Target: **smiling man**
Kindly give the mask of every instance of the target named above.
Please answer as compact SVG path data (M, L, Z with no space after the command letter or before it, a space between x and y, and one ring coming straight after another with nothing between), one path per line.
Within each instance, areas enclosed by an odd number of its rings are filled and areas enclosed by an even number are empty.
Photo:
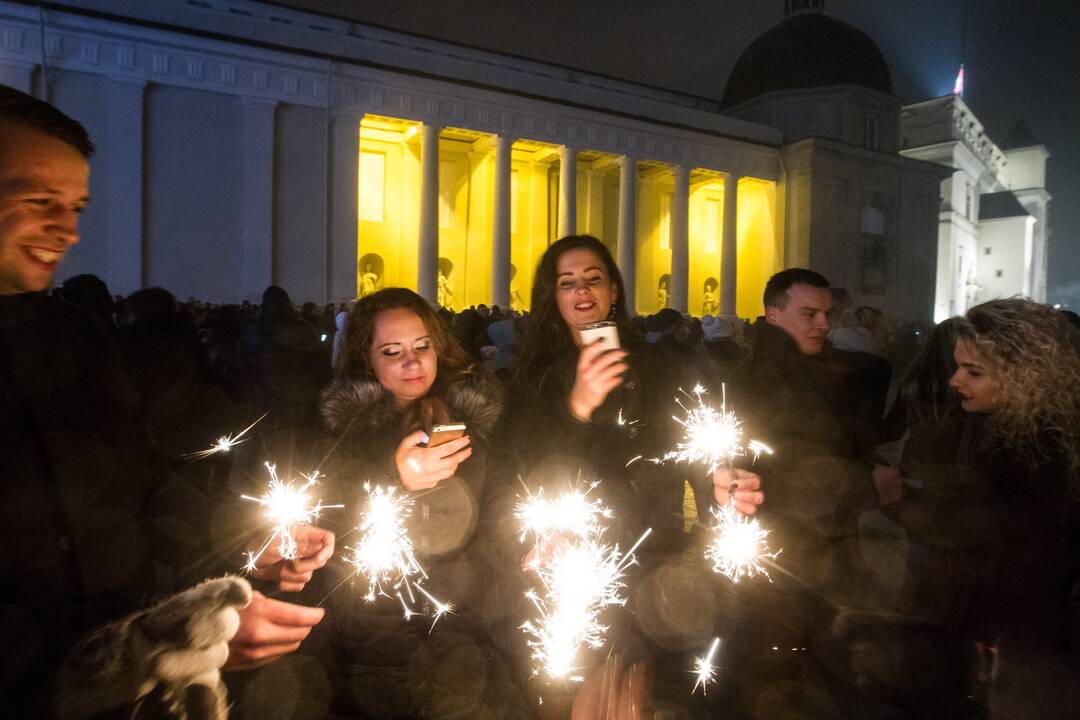
M69 248L78 242L78 218L89 199L89 159L94 149L84 129L45 104L22 103L16 106L18 98L6 88L0 98L6 109L0 115L0 296L41 291L48 288L52 278Z
M45 294L67 251L78 242L78 216L88 201L89 158L94 149L83 127L47 103L0 84L0 548L0 585L5 589L0 604L0 690L12 717L49 717L57 694L54 680L66 653L80 637L145 605L155 591L155 568L174 563L169 546L155 529L153 509L161 505L154 493L168 486L167 467L148 438L138 404L115 349L101 323L83 308ZM226 669L253 669L294 651L324 612L256 594L240 613L240 625L230 645ZM298 560L258 569L255 577L278 580L281 590L298 591L333 552L333 533L306 527L299 541L310 546ZM186 517L194 535L201 535L198 518Z

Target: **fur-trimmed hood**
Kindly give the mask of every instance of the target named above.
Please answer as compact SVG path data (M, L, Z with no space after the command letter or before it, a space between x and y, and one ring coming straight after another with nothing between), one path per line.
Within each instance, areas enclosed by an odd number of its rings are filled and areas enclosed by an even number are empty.
M396 420L400 415L393 398L377 381L346 377L339 377L321 393L320 411L326 425L332 432L342 432L351 422L353 431L364 431L376 429ZM487 373L471 371L449 385L441 394L441 398L447 405L453 421L465 423L470 434L489 441L504 407L504 393L500 381Z

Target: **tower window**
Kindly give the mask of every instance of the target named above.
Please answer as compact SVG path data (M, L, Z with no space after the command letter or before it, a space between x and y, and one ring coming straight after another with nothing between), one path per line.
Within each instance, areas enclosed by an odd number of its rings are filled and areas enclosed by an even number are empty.
M878 118L876 116L868 115L865 117L864 132L864 146L868 149L875 150L879 150Z
M997 270L996 273L996 277L1000 278L1003 277L1003 270Z
M992 254L992 248L990 247L986 247L983 254L988 256Z

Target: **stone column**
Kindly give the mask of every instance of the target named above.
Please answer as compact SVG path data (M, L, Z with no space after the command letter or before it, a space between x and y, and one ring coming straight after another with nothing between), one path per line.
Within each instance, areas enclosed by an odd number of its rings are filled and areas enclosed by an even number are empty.
M635 296L636 266L636 160L628 156L621 156L620 161L618 248L617 260L623 279L624 287L620 288L621 294L619 301L624 303L630 316L636 315Z
M495 140L495 160L493 184L494 188L492 238L492 283L491 296L493 304L509 309L510 303L511 227L511 160L512 138L500 134Z
M722 315L732 316L736 315L737 252L737 193L739 176L729 172L725 178L724 189L723 229L721 259L721 284L720 311Z
M108 79L106 92L108 153L104 157L106 181L108 185L107 212L108 284L115 293L127 295L144 286L143 220L144 152L144 115L145 81Z
M563 145L560 150L559 202L558 215L558 237L577 234L577 149Z
M674 178L674 190L670 204L671 262L670 307L685 313L688 309L689 277L689 240L688 225L689 203L689 167L678 165L673 168Z
M248 97L244 99L243 178L243 254L242 291L245 299L258 301L266 287L273 283L273 226L274 146L276 101Z
M358 257L358 188L359 166L359 129L362 115L354 112L339 112L331 115L328 202L329 223L328 296L332 302L344 302L357 297Z
M425 123L421 129L421 188L418 251L418 271L417 292L431 303L435 303L437 298L437 286L439 239L439 127Z

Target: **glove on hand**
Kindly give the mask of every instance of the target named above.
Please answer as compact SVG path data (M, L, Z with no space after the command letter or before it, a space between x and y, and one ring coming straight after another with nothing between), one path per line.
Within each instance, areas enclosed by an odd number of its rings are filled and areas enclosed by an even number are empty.
M61 671L57 713L62 720L77 720L122 707L133 718L169 718L193 720L226 720L227 714L225 691L219 671L229 655L228 643L241 623L237 609L245 607L252 599L250 583L237 576L211 580L172 596L153 607L132 614L91 634L70 652Z

